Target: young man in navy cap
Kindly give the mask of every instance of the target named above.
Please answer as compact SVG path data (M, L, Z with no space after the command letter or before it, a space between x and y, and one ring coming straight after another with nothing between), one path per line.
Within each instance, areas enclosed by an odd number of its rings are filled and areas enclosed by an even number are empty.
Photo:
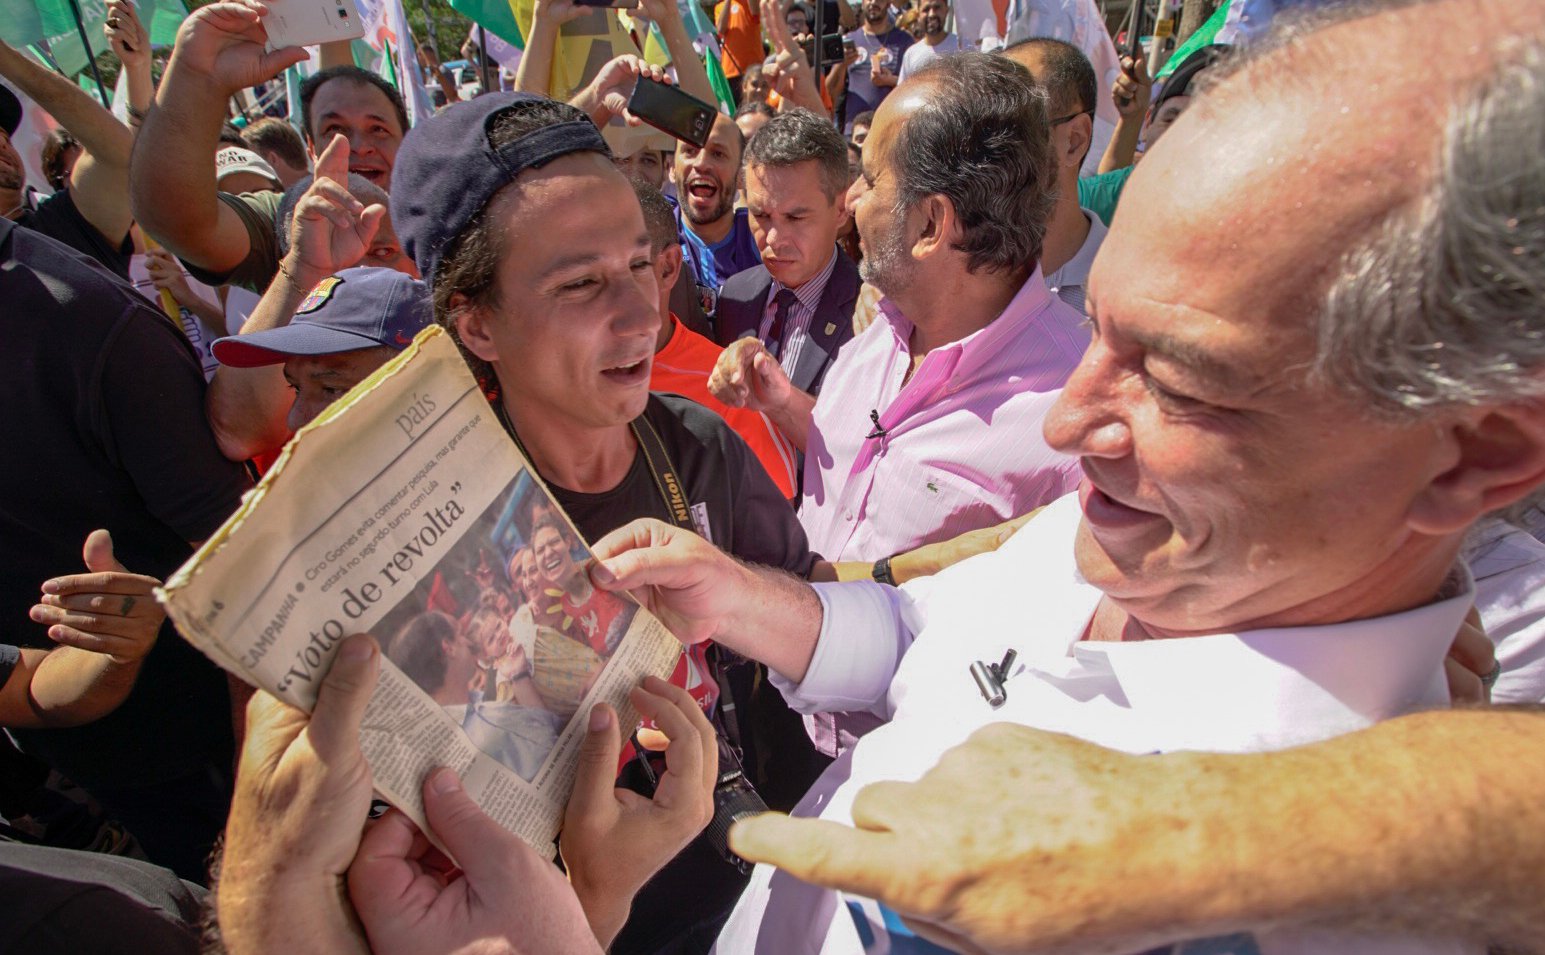
M391 213L400 237L434 291L436 319L451 332L492 398L497 413L585 537L592 541L640 516L674 520L737 556L807 577L816 561L788 504L744 442L717 416L684 398L649 395L651 366L660 328L659 298L649 234L631 184L615 167L598 129L577 108L522 94L488 94L450 107L413 129L396 156ZM797 720L777 699L770 712L750 693L751 668L723 668L701 653L675 675L709 712L717 707L721 682L731 690L738 715L720 729L742 745L748 774L771 804L795 797L818 767ZM657 950L673 942L704 948L743 885L743 876L700 838L644 888L614 951ZM614 879L628 880L626 851L607 869Z
M295 393L285 424L291 433L316 418L323 410L408 345L433 318L427 286L407 275L388 269L357 266L321 281L302 301L288 324L250 335L222 338L213 344L213 354L229 369L259 369L282 364L284 380ZM258 310L271 305L266 295Z

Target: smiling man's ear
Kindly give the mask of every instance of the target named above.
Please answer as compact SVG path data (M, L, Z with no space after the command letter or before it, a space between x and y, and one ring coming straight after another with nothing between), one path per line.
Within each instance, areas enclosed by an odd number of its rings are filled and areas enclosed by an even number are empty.
M1447 427L1447 436L1459 454L1453 467L1434 478L1413 501L1408 522L1419 532L1441 535L1461 532L1483 515L1512 505L1545 485L1545 401L1530 401L1480 409Z

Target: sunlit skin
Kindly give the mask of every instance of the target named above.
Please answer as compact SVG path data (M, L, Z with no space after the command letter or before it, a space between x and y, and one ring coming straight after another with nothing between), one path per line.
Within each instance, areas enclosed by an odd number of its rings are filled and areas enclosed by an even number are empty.
M641 413L647 401L650 367L659 326L657 287L643 215L631 186L605 155L588 152L565 155L524 173L492 198L487 214L507 226L491 306L458 307L458 329L464 344L496 368L507 412L539 458L548 441L572 447L598 445L632 448L625 424Z
M1314 349L1311 317L1332 256L1423 186L1421 141L1432 142L1433 109L1412 109L1400 83L1390 83L1379 98L1353 117L1325 119L1320 91L1291 90L1267 130L1253 101L1238 97L1189 111L1134 175L1123 198L1122 224L1102 245L1088 284L1094 339L1044 425L1050 446L1081 458L1086 476L1079 493L1084 515L1074 547L1082 575L1107 594L1092 635L1106 639L1314 624L1397 612L1429 601L1451 566L1469 520L1467 475L1459 470L1469 431L1496 425L1483 408L1409 426L1372 419L1363 400L1309 380L1304 369ZM1172 201L1184 182L1187 202Z
M284 378L296 395L287 418L287 427L293 432L313 420L329 406L396 354L395 350L380 346L328 355L291 357L283 365Z
M620 171L626 176L646 182L657 189L663 188L666 174L665 162L661 150L642 148L625 157L619 156L614 157L614 161Z
M749 142L753 135L770 122L772 117L760 112L750 112L736 117L735 122L745 140Z
M841 192L830 198L823 188L819 163L813 159L788 166L761 166L749 163L745 175L747 208L753 233L764 265L776 280L791 288L798 288L817 275L834 254L836 236L845 216L845 197Z
M349 172L359 174L384 189L389 188L390 173L404 134L395 109L385 94L373 85L341 78L327 81L317 90L311 104L311 140L314 150L331 141L334 135L345 135L350 145Z
M1177 95L1164 101L1149 118L1144 128L1143 137L1146 146L1150 149L1189 106L1192 100L1191 95Z
M733 227L735 194L738 189L741 159L740 136L732 118L720 114L716 120L708 142L701 150L689 143L681 143L675 154L674 177L683 214L692 231L709 243L720 242Z

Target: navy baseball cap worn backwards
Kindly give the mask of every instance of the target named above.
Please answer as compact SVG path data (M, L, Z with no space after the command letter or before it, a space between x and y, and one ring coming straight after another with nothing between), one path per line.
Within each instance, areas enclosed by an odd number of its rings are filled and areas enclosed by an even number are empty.
M526 102L545 102L544 97L521 93L490 93L449 106L417 125L405 137L394 160L390 189L392 222L405 251L414 259L424 279L432 284L446 247L472 222L498 190L513 181L523 170L541 167L552 160L574 152L590 151L611 154L599 130L586 118L545 126L497 149L491 145L490 134L502 114Z
M226 366L245 368L283 363L293 357L329 355L383 346L402 351L433 318L432 302L427 285L395 270L376 267L355 267L323 280L304 298L289 325L260 332L217 339L211 347L215 358Z

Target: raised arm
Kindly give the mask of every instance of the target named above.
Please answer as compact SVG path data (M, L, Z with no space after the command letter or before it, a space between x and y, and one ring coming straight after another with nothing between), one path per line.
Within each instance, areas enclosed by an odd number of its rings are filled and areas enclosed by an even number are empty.
M185 261L211 272L226 272L238 266L250 252L250 239L237 213L218 200L214 156L229 97L238 90L270 79L308 55L296 46L265 53L266 33L259 18L266 8L255 0L229 0L199 8L184 21L154 104L134 145L141 160L132 165L130 189L134 213L145 231Z
M713 104L716 100L706 69L691 42L675 0L640 0L638 10L658 25L675 69L677 84L682 90L706 103Z
M0 74L49 113L82 144L83 152L72 173L71 198L84 218L115 245L124 241L132 221L127 195L132 133L96 100L73 82L50 71L8 45L0 41Z
M1113 84L1113 98L1119 118L1115 131L1100 161L1098 172L1103 174L1125 168L1133 163L1144 117L1149 104L1153 80L1147 74L1146 59L1140 55L1135 58L1127 56L1121 57L1121 72Z
M290 247L277 273L239 334L250 334L288 325L304 297L323 279L361 262L386 211L381 205L364 206L347 191L349 151L347 138L337 135L317 159L313 183L297 203ZM232 460L245 460L281 446L291 436L286 416L294 399L279 364L252 368L218 367L206 395L206 408L211 427L222 453Z
M783 0L766 0L763 26L776 54L769 81L784 99L785 103L803 107L823 116L831 116L821 97L813 71L788 26L785 18L786 10Z
M120 60L125 77L128 100L129 125L137 130L151 105L154 93L151 65L151 53L148 33L139 18L134 4L128 0L108 0L105 33L111 47Z
M591 12L569 0L535 0L532 25L517 71L514 90L545 96L550 95L552 63L561 26Z

